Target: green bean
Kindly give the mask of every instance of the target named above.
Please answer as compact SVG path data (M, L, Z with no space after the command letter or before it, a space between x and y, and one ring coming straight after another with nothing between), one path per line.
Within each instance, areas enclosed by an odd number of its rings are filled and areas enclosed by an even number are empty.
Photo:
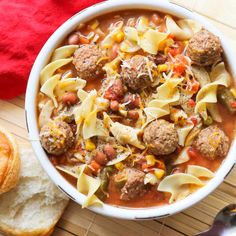
M221 103L225 106L226 106L230 113L232 113L232 114L236 112L236 107L233 107L232 105L236 100L233 95L229 89L224 87L220 87L218 90L218 98Z
M100 172L99 177L101 180L101 184L99 188L96 192L96 196L100 198L101 200L105 200L106 199L108 195L107 190L110 178L110 176L114 170L114 168L112 167L106 167Z
M208 115L208 116L206 120L204 120L204 125L208 126L212 124L213 122L213 121L212 117Z

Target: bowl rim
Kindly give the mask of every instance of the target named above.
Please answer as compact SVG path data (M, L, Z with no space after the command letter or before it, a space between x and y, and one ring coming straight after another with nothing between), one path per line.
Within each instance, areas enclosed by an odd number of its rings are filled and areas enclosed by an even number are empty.
M84 202L85 196L77 191L56 169L49 160L39 141L39 134L37 120L36 102L39 85L39 75L41 70L47 63L54 49L60 44L64 37L70 33L80 22L84 22L100 15L115 11L133 9L146 9L155 10L184 18L188 18L196 20L201 23L204 27L220 37L227 61L232 74L235 79L236 71L233 66L235 56L230 47L228 42L222 33L201 16L187 9L176 4L161 0L111 0L96 4L77 13L60 26L51 36L44 45L37 57L31 71L27 86L25 104L26 122L30 141L34 151L42 167L57 186L69 197L80 205ZM236 151L236 143L235 138L231 145L230 151L213 178L203 187L184 199L168 205L158 206L143 208L130 208L105 204L102 207L96 206L87 207L92 211L107 216L124 219L155 219L164 217L178 213L192 206L200 201L208 195L220 185L227 176L235 164L236 158L234 154Z

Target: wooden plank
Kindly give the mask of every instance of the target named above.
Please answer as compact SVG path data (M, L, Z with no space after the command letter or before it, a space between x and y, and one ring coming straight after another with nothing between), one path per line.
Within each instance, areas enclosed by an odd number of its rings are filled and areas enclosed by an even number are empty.
M236 180L235 182L236 178L236 165L231 172L225 180L225 182L231 185L236 187Z
M66 231L60 228L56 227L52 235L53 236L76 236L76 235Z
M15 125L15 124L1 118L0 119L0 125L5 128L9 130L10 132L18 137L19 137L24 140L28 140L28 134L26 130L26 129L23 128Z
M206 0L202 1L196 1L194 8L194 12L195 11L212 19L235 29L236 29L236 13L235 15L236 7L236 1L234 0L226 0L222 1L210 0Z
M186 8L193 11L194 8L197 0L187 0L189 1L183 0L169 0L169 2L174 3L178 5Z
M167 218L164 219L161 220L163 221L152 220L154 221L139 221L138 223L145 226L146 227L147 227L154 230L155 231L158 227L159 231L159 235L163 235L164 236L168 235L179 236L184 235L172 229L167 226L166 227L164 223Z
M179 232L181 232L187 235L193 235L200 232L205 230L209 228L210 227L206 224L202 222L196 220L189 216L182 213L180 213L175 215L174 215L167 218L165 224L170 227L177 230Z
M20 107L10 103L6 101L0 100L0 117L3 119L15 124L15 125L20 127L26 129L26 127L25 118L24 109L20 108Z

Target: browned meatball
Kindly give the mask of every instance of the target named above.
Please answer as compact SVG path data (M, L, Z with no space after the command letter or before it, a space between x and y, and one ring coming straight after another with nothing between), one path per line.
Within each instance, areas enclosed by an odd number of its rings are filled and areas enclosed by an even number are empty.
M202 130L201 131L196 138L193 143L193 147L199 151L203 156L211 160L214 160L215 158L224 157L226 156L229 148L229 139L222 130L215 125L212 125Z
M66 152L69 148L73 146L75 139L74 135L71 128L66 122L60 121L51 121L42 127L40 133L40 137L41 143L44 149L50 154L56 155L60 155Z
M206 66L214 64L215 62L221 58L222 49L221 44L219 38L207 30L206 29L202 29L202 30L196 33L189 42L189 44L187 50L187 54L195 65Z
M178 135L176 130L173 124L162 119L158 120L156 120L152 122L145 128L144 132L143 139L146 144L151 152L156 155L167 155L175 151L175 150L178 145Z
M115 177L115 181L124 180L125 182L124 186L122 187L121 192L120 199L123 200L127 201L138 197L143 196L146 191L145 187L144 182L145 173L137 169L131 168L127 168L122 171L118 173Z
M83 44L85 45L82 45L75 51L73 59L73 64L74 64L77 71L78 76L81 78L86 80L95 78L103 74L103 70L102 69L106 62L106 60L101 60L104 56L101 50L95 45Z
M129 87L134 90L142 89L147 87L151 85L151 79L149 73L148 66L151 68L154 66L154 63L146 57L141 55L136 55L129 59L124 61L121 67L122 67L121 73L121 77L124 83ZM147 63L150 64L150 65L147 65Z

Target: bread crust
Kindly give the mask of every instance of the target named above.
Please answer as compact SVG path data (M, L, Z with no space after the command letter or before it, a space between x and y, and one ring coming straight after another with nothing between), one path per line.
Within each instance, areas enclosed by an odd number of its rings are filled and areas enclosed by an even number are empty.
M13 229L3 224L1 224L0 227L0 231L2 231L8 236L49 236L53 233L54 229L54 227L46 229L39 229L32 231L21 231Z
M0 128L0 134L4 135L11 149L10 156L7 156L6 162L4 163L0 162L0 173L2 173L2 175L0 175L0 194L7 192L16 186L19 180L20 166L20 159L19 155L18 146L15 139L14 138L8 131L1 127Z
M63 205L62 206L59 211L55 214L54 215L53 220L51 223L48 227L34 227L34 229L30 229L24 228L20 229L16 227L12 226L10 226L7 224L0 221L0 232L3 232L4 235L11 236L49 236L53 233L54 229L55 226L63 213L69 202L69 198L68 200L65 196L65 199L61 199L59 203ZM18 153L19 159L23 157L20 156L22 155L20 150L25 149L31 149L31 147L30 143L26 142L28 143L19 143L19 150L17 149L19 151ZM19 184L21 183L21 177L18 179L20 179ZM21 172L22 171L25 169L21 168ZM22 164L24 163L22 158ZM14 191L14 190L15 189L11 190ZM4 196L4 195L5 194L1 195ZM5 193L8 194L10 193ZM0 131L1 133L1 129Z
M50 236L53 232L56 224L59 220L61 216L68 204L68 201L67 203L61 213L62 214L58 214L57 219L55 219L54 223L49 227L51 228L44 228L31 231L27 231L17 230L11 228L4 224L0 224L0 233L1 231L8 236Z

